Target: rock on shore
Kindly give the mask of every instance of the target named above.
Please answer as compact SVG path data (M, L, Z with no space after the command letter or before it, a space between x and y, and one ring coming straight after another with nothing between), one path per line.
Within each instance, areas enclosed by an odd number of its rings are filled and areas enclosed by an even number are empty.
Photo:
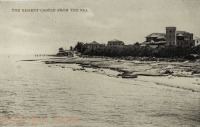
M48 64L57 64L68 65L75 64L80 68L71 68L75 71L82 71L96 73L108 75L108 76L113 77L132 78L134 79L140 77L149 76L149 78L144 78L149 80L150 81L154 80L153 81L159 84L164 84L168 86L196 91L200 91L200 84L195 81L200 81L200 71L199 73L200 68L199 63L198 61L194 62L184 61L186 62L175 62L157 61L153 61L125 60L109 58L89 58L77 57L75 58L70 58L50 60L44 61ZM179 83L179 79L189 81L186 86L181 84L181 82ZM159 79L163 79L164 80L159 80Z

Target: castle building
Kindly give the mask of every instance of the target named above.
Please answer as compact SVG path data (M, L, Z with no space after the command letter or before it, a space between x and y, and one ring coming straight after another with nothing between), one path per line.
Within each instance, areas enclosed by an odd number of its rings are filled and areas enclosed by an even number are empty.
M161 47L165 45L166 41L165 33L153 33L147 36L146 37L146 41L141 44L141 46L148 46L154 48Z
M176 27L166 27L166 45L169 46L176 46L187 47L191 47L195 45L195 41L193 39L193 33L191 33L184 31L178 31L177 32Z
M141 44L141 46L159 47L162 46L173 46L190 47L195 46L195 40L193 38L193 33L191 33L184 31L178 31L177 32L176 27L166 27L166 33L153 33L147 36L146 37L146 41Z
M176 45L176 27L166 27L166 44L167 46Z

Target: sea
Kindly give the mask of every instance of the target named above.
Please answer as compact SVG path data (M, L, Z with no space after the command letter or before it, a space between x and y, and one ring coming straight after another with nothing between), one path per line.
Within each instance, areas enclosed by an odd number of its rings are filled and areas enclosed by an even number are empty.
M45 59L49 59L49 56L43 56L37 57L33 55L0 55L0 126L11 127L61 127L200 127L200 96L199 92L194 92L186 90L164 86L160 86L153 83L138 81L131 79L123 79L95 73L91 73L80 71L74 71L70 68L62 68L58 66L50 66L44 63ZM30 61L21 61L23 60L32 60Z

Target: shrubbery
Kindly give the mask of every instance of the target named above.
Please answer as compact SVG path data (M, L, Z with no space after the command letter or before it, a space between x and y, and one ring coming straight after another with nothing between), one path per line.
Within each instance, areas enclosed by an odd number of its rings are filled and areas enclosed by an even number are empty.
M85 55L96 56L100 56L119 57L123 57L127 56L138 57L148 57L167 58L183 58L188 55L191 54L196 54L200 55L200 45L195 47L189 48L183 47L179 47L171 46L167 47L153 48L146 46L133 45L131 46L110 46L100 47L96 49L89 49L85 47L83 43L78 43L75 48L79 52Z

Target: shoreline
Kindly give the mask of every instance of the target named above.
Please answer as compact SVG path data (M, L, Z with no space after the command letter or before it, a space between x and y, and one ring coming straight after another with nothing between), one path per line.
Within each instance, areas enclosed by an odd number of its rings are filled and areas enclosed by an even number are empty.
M78 64L83 68L99 68L108 69L120 72L127 73L132 73L143 76L167 76L169 75L181 77L200 77L200 71L199 60L197 61L186 61L186 60L181 62L177 61L172 62L171 59L169 63L169 61L156 61L136 59L134 60L128 60L119 58L103 57L95 57L97 56L91 57L86 56L82 57L61 57L51 58L47 60L43 61L47 64ZM144 67L143 69L141 68L138 69L138 67ZM136 69L132 68L136 66Z
M185 90L189 90L193 92L200 92L200 83L198 83L200 80L200 75L198 70L199 66L198 65L198 61L193 62L195 61L176 62L146 61L132 60L134 61L108 58L86 57L72 57L70 58L63 57L59 58L51 58L42 62L46 63L49 67L54 66L54 65L63 68L70 68L74 71L82 71L94 73L102 74L106 75L110 77L123 78L129 78L132 80L142 81L147 82L153 82L157 85L162 85L164 86L177 88ZM193 72L198 71L195 73Z

